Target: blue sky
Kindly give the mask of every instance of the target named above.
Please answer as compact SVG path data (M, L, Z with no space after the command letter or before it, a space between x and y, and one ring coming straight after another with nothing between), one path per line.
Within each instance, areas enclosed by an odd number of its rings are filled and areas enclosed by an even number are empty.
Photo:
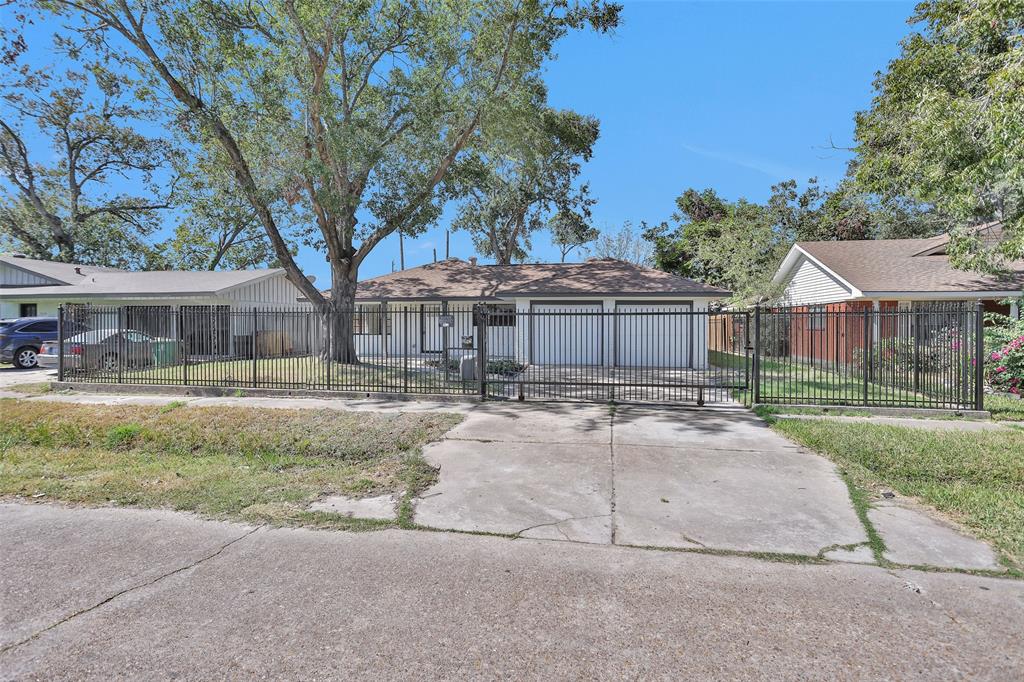
M582 32L568 37L558 45L559 58L547 67L550 104L599 117L602 135L583 174L598 201L593 213L596 227L616 231L625 220L658 222L671 216L675 198L689 187L714 189L727 198L765 199L772 184L791 177L803 182L813 176L829 186L841 178L850 154L829 147L851 145L854 112L869 105L873 75L899 53L899 41L911 30L907 24L914 2L625 2L622 26L611 37ZM443 259L449 210L438 227L406 242L406 267L431 262L434 248ZM399 259L396 236L381 243L361 266L360 278L388 273ZM322 254L302 248L299 265L326 286L330 271ZM534 236L533 261L557 261L560 255L543 232ZM457 232L451 234L451 255L465 258L474 254L470 236ZM50 28L43 22L30 29L31 45L46 46Z
M593 213L597 227L615 231L624 220L658 222L672 214L675 199L686 187L713 187L726 197L764 200L772 183L792 177L802 182L813 175L829 185L842 177L849 154L828 148L851 144L854 112L869 105L873 75L898 54L900 39L908 33L913 2L625 2L623 25L614 36L573 35L559 44L559 59L550 65L547 76L552 105L597 116L601 121L601 138L584 173L599 201ZM430 262L434 246L444 257L444 225L406 244L406 266ZM397 240L383 242L361 267L362 278L388 272L398 257ZM558 261L559 255L543 234L535 237L533 255L539 261ZM474 250L467 234L452 233L451 255L467 258ZM311 270L325 278L328 271L310 257Z

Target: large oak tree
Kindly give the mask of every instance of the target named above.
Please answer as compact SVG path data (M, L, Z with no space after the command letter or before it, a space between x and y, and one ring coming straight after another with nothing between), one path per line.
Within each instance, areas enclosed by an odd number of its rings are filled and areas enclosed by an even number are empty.
M255 212L291 282L323 313L352 308L360 263L384 238L397 231L413 236L435 221L441 209L441 186L453 164L478 141L482 130L496 129L534 106L542 65L552 56L556 41L568 32L590 26L604 32L617 24L620 6L595 0L451 0L402 2L390 0L51 0L49 6L87 24L81 34L115 53L126 52L128 62L155 87L161 102L205 143L219 146L238 187ZM331 269L331 289L326 297L306 278L290 252L285 232L292 225L306 243L323 250ZM356 362L349 315L333 315L333 360Z

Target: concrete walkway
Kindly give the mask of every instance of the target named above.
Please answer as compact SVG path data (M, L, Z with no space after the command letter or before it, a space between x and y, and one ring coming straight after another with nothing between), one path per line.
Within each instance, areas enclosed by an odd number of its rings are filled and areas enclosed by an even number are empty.
M809 565L597 545L402 531L350 533L265 529L205 521L169 512L0 504L0 678L5 679L599 679L1021 679L1024 675L1024 582L843 564Z

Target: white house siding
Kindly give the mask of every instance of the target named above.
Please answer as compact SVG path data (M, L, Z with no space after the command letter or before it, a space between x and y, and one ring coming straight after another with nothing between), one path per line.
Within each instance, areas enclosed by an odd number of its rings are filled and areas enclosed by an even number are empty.
M850 289L809 259L802 256L792 275L787 282L782 298L790 305L811 305L829 303L847 300L854 296Z
M6 263L0 262L0 287L33 286L42 286L59 284L59 282L46 277L11 266Z
M223 292L223 298L234 306L308 308L310 304L298 301L302 293L281 273L272 277L266 278L241 286Z

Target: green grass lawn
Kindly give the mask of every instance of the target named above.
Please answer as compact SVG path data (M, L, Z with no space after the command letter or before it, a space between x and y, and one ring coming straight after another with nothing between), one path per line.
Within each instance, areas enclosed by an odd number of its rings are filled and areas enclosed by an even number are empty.
M1014 399L1001 396L991 395L986 395L985 400L985 409L989 411L992 415L993 419L1003 421L1024 421L1024 400Z
M475 384L460 381L455 373L447 373L412 358L408 364L400 357L378 362L366 362L356 365L333 363L329 366L320 358L312 356L261 359L255 363L255 387L268 388L276 387L305 389L366 390L392 392L473 392ZM184 385L186 376L190 385L206 385L252 387L254 382L254 363L250 359L190 363L187 367L180 364L123 370L120 376L124 383ZM104 374L96 370L90 370L90 380L116 382L118 373ZM66 379L75 380L74 373L69 372Z
M95 406L24 401L8 399L0 401L0 495L98 505L113 504L192 511L211 517L261 522L348 527L353 523L335 515L314 514L305 510L309 503L330 492L360 497L391 492L406 496L404 519L408 520L409 498L432 483L435 473L420 456L423 444L437 439L461 420L459 415L443 413L381 413L184 406L180 402L161 407L137 406Z
M1007 565L1018 570L1024 569L1024 429L1010 428L987 431L934 431L869 423L836 422L823 419L776 420L772 426L782 434L832 459L857 487L869 490L890 489L903 495L915 497L966 526L976 535L992 543Z
M783 362L762 358L760 391L762 402L829 404L840 405L864 405L865 387L869 404L883 406L887 405L918 404L929 399L929 393L914 391L870 381L865 385L863 375L852 369L831 369L813 366L795 361ZM711 350L708 357L712 365L728 369L742 369L746 361L743 356ZM737 391L737 399L748 405L752 402L752 389L745 391Z

